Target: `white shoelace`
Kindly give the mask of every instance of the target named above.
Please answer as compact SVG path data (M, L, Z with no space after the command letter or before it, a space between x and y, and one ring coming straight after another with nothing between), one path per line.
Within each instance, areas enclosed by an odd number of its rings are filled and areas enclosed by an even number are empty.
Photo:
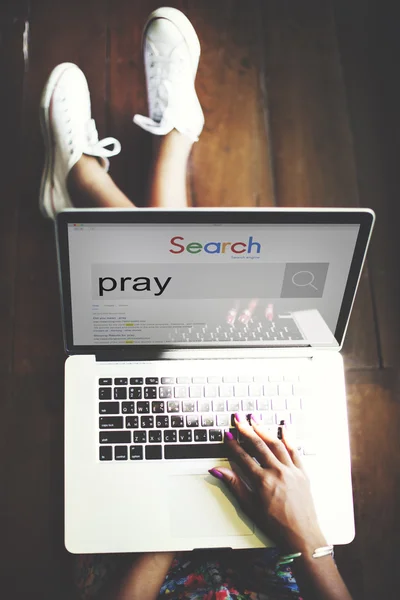
M113 137L109 137L99 140L99 138L94 119L90 119L86 125L87 146L83 149L84 153L104 158L111 157L118 154L121 150L121 145L119 141ZM112 149L107 149L108 146L112 146Z

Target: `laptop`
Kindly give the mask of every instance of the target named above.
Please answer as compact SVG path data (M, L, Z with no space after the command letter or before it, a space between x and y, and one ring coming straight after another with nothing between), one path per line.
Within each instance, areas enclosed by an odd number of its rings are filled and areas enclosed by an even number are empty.
M68 355L65 367L65 546L72 553L113 553L228 548L259 548L275 544L248 518L226 488L208 473L208 469L227 464L224 431L236 433L231 416L238 412L248 418L253 413L275 435L280 422L286 421L309 476L319 521L329 543L346 544L355 537L349 439L343 361L340 355L375 218L369 209L189 209L185 210L121 209L66 210L57 215L56 230L65 348Z

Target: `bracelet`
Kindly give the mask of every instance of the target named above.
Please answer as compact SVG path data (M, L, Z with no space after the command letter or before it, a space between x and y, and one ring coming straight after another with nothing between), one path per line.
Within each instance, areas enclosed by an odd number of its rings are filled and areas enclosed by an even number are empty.
M334 556L334 549L332 545L325 546L315 549L312 555L312 558L318 558L329 555ZM284 565L292 563L294 559L298 558L302 556L302 552L293 553L281 556L280 557L277 563L277 567L278 566Z

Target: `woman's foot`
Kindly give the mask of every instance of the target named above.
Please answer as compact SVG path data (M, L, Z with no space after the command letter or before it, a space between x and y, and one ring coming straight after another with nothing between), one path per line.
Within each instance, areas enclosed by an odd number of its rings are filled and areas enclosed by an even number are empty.
M151 14L144 28L143 45L149 112L149 118L136 114L133 121L145 130L157 135L166 135L175 129L193 142L197 141L204 125L204 116L196 93L194 84L200 55L200 44L196 33L191 23L181 11L173 8L165 7L158 9Z
M105 173L109 167L108 157L118 154L121 148L119 142L112 137L99 141L95 123L91 116L90 96L86 79L82 71L72 63L59 64L52 72L42 94L40 109L41 126L45 145L45 164L41 183L39 207L43 215L53 219L58 212L73 205L67 184L72 168L74 173L87 162L95 169L98 167L101 174ZM87 155L88 161L80 160ZM111 150L105 147L112 146Z

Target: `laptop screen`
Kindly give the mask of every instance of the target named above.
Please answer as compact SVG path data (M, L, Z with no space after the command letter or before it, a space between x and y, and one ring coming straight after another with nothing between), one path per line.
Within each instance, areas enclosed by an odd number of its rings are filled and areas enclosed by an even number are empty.
M336 346L341 342L335 337L360 229L360 223L224 223L96 222L75 221L67 223L68 267L68 287L73 346L125 347L130 346L204 347L217 346Z

